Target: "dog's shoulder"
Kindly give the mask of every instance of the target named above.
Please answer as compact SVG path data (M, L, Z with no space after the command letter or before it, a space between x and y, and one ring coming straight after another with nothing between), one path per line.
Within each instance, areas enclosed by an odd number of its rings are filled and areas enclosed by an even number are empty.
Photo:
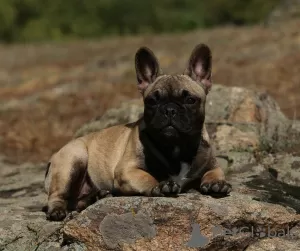
M138 121L134 122L125 124L120 124L107 127L98 131L92 132L77 139L84 141L87 145L93 144L98 143L96 144L101 144L108 145L117 143L121 141L127 141L129 136L133 132L137 130L138 126Z

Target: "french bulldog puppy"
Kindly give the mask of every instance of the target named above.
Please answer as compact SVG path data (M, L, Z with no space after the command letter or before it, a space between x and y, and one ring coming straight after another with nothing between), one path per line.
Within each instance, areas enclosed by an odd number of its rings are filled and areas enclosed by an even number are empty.
M191 188L196 189L205 194L224 196L228 195L233 187L225 181L224 174L217 162L213 152L205 125L205 102L212 85L211 79L212 57L210 48L204 44L199 44L194 48L188 61L187 68L183 74L173 75L163 74L156 57L150 49L142 46L135 54L135 64L138 89L144 99L144 114L138 121L127 124L114 126L80 137L69 142L51 157L47 170L45 180L45 188L48 195L48 202L46 208L47 219L57 221L63 220L69 211L74 210L81 211L94 202L99 194L107 193L123 196L137 195L148 196L175 196Z

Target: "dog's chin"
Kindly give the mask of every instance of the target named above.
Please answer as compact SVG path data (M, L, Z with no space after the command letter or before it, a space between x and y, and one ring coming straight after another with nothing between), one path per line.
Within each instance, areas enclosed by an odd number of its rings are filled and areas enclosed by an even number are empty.
M172 144L177 142L180 141L180 133L175 127L171 126L166 126L160 130L159 137L161 140L162 144Z
M178 131L172 126L168 126L164 128L161 131L161 133L164 137L169 138L177 138L179 135Z

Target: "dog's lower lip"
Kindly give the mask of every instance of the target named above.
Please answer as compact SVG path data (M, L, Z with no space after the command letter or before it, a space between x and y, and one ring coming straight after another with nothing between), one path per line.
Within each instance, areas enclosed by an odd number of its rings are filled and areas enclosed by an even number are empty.
M162 130L165 135L172 135L177 134L177 131L175 127L170 125L165 127L162 129Z
M169 125L165 127L164 126L163 130L172 130L176 129L173 125Z

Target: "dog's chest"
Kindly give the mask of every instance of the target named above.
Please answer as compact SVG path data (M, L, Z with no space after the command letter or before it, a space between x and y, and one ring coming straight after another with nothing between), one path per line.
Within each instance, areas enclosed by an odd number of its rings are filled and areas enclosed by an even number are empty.
M188 175L189 171L190 171L193 160L193 156L186 154L183 150L176 146L172 149L167 149L170 151L159 152L161 151L147 151L145 148L144 155L144 169L160 181L168 179L175 176L177 180L181 179L185 179Z

